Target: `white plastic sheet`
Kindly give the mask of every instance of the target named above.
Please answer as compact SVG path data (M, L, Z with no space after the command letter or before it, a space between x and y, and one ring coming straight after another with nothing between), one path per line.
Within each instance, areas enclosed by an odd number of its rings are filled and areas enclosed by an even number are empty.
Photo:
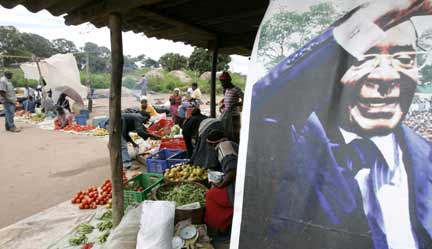
M57 100L60 93L54 91L55 87L67 86L71 87L80 94L83 99L87 96L88 91L86 87L81 84L79 71L74 55L70 53L68 54L57 54L47 59L43 60L39 62L42 78L46 81L48 89L53 89L53 99ZM27 79L39 80L39 74L36 63L32 63L24 63L20 65L21 68L24 72L24 77Z

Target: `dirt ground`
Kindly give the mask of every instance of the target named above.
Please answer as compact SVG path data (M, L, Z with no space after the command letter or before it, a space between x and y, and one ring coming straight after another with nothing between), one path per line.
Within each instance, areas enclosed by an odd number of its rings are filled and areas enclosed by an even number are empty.
M1 198L0 205L0 228L1 228L69 199L78 191L90 185L100 185L105 178L109 177L109 156L107 146L108 139L90 136L76 135L59 132L43 130L36 126L22 123L16 124L24 129L21 133L9 133L4 130L4 118L0 117L0 168L2 172L0 176L0 194ZM108 115L108 99L95 99L92 116ZM122 108L138 107L139 103L132 97L122 97ZM159 100L163 102L168 100L169 95L165 94L149 95L150 104ZM203 112L209 112L209 105L202 105ZM204 96L204 103L208 101L208 96Z

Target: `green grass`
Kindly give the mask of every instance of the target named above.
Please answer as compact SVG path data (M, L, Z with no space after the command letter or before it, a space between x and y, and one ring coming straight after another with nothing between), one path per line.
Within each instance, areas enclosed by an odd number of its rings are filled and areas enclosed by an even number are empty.
M150 78L148 84L149 90L166 93L171 92L176 88L180 88L182 91L186 91L190 87L191 83L182 82L175 77L171 75L166 71L162 71L163 79L154 78ZM12 81L15 87L23 87L26 83L32 87L36 87L38 83L36 80L28 80L24 79L24 72L19 68L0 68L1 75L5 71L11 71L14 75ZM93 87L97 89L105 88L109 88L111 83L111 75L108 73L91 73L90 77ZM143 68L134 71L123 76L123 86L130 88L135 87L142 74L146 73L151 69ZM200 88L203 93L210 93L210 81L200 80L199 75L192 71L184 71L194 80L196 80ZM231 73L234 84L244 90L245 88L246 78L236 73ZM88 76L85 71L80 72L81 81L85 86L88 80ZM217 80L217 94L222 94L222 89L221 84Z

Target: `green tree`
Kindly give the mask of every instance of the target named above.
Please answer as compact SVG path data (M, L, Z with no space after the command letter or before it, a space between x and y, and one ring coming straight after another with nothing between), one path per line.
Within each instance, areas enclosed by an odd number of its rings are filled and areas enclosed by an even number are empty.
M52 43L47 39L39 35L31 33L22 33L21 35L21 39L26 50L35 55L39 57L46 58L51 56L56 53Z
M282 11L274 15L263 24L260 33L260 39L258 45L258 54L263 62L270 68L295 51L324 30L334 21L335 21L338 15L332 3L327 2L314 5L304 12Z
M55 52L58 53L64 54L67 53L77 53L78 51L78 50L75 44L71 41L63 38L58 38L60 39L54 39L52 42L53 47Z
M202 48L195 47L189 59L189 68L194 71L198 71L201 75L203 73L211 70L212 62L212 57L211 53L207 50ZM228 64L231 62L231 58L229 55L225 55L220 54L218 57L217 71L226 70L230 69Z
M159 65L159 62L150 58L148 58L144 60L143 63L144 66L150 68L155 68L159 67L160 63Z
M136 64L136 62L138 62L139 61L137 57L131 57L130 55L126 55L125 57L124 55L124 62L123 69L125 73L127 73L132 72L132 71L137 69L138 68Z
M86 63L86 57L88 52L89 60L90 70L92 73L97 72L108 72L110 69L110 51L108 48L104 47L100 47L96 44L91 42L86 42L83 48L83 49L85 53L84 54L80 54L77 59L81 65Z
M11 26L0 26L0 54L6 55L25 56L31 56L31 53L27 51L22 42L20 33L15 27ZM13 58L4 58L3 63L6 67L14 63L20 62L25 60Z
M168 53L160 57L159 62L162 66L165 69L169 71L178 70L182 69L187 67L188 60L187 57L181 55L176 53Z

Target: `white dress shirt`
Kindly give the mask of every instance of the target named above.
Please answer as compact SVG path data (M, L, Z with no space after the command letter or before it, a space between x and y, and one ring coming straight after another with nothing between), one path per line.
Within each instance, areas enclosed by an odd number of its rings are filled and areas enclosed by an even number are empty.
M410 220L409 205L409 194L407 176L403 161L402 151L396 141L394 133L384 136L378 136L370 138L378 148L384 157L388 165L390 170L393 174L390 184L385 184L377 191L376 196L382 212L383 224L379 224L386 235L388 245L390 249L417 249L417 247ZM360 188L363 200L363 205L366 215L370 212L369 201L368 180L370 169L362 169L354 176ZM341 132L346 144L360 137L353 133L347 131L340 128Z

